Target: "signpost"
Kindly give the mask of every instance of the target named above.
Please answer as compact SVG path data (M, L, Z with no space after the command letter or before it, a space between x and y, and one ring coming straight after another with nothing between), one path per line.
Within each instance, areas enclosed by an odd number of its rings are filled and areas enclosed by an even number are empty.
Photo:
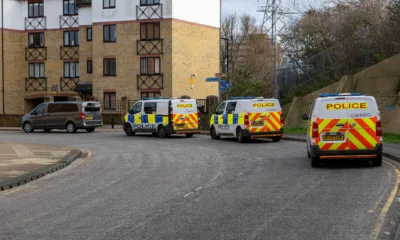
M52 94L57 94L57 85L53 85L51 89Z
M219 82L220 78L218 77L209 77L211 78L206 78L206 82Z

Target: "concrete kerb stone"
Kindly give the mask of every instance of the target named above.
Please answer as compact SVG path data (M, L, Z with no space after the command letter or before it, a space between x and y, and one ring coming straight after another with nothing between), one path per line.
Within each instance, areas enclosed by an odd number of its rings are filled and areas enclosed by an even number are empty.
M87 153L85 153L80 150L74 149L59 161L55 163L41 168L35 171L7 181L0 183L0 191L3 191L11 189L25 184L55 172L68 166L69 165L78 158L87 156Z

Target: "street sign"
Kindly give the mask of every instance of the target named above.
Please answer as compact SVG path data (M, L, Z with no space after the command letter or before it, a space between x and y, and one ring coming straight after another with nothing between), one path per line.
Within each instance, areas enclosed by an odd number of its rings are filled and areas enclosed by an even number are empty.
M52 94L56 94L57 92L57 85L53 85L51 89Z
M219 78L217 77L215 78L206 78L206 82L218 82L219 80Z
M218 83L220 83L220 90L221 92L225 92L229 90L231 87L229 82L225 80L222 80Z
M226 77L226 74L224 73L215 73L215 77Z

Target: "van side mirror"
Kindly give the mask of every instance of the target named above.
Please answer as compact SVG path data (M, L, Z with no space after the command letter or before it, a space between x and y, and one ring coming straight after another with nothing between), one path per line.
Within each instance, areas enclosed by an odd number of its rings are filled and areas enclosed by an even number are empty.
M302 115L302 119L305 120L309 120L309 117L307 113L303 113Z

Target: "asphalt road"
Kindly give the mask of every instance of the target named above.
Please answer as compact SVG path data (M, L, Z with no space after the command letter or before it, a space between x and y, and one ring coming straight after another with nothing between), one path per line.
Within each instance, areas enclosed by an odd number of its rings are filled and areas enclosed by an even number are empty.
M393 166L385 162L381 168L370 167L362 163L348 164L331 164L323 168L313 169L306 155L304 143L282 141L278 143L258 141L247 144L239 144L232 140L213 141L207 136L198 135L191 139L179 136L164 140L149 136L126 137L122 132L68 134L64 133L40 133L0 132L0 141L9 142L39 143L69 146L91 151L93 155L90 159L77 161L67 168L38 180L0 195L0 239L370 239L374 237L374 231L382 229L383 209L396 181L396 173Z

